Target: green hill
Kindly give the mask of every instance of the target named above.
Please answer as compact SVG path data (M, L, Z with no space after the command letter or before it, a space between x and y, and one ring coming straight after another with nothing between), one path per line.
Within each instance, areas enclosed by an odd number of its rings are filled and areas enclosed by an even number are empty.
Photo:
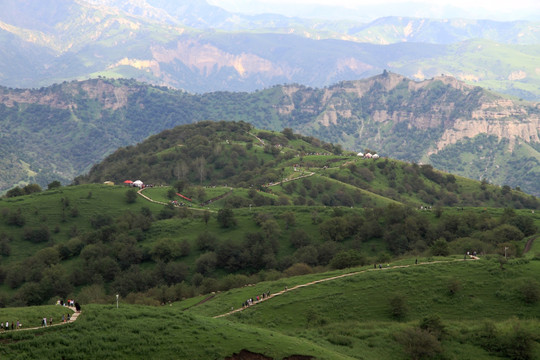
M533 359L539 355L540 285L536 279L538 268L538 200L521 192L442 173L427 165L417 165L389 159L366 159L315 138L294 134L289 128L280 133L257 129L244 122L204 122L172 128L131 147L119 149L70 186L51 185L44 191L29 185L0 199L0 321L21 321L25 328L39 325L44 315L58 323L65 309L54 305L58 299L75 298L84 308L76 322L51 328L0 333L1 358L89 357L215 359L267 356L276 359L399 359L448 356L471 360L498 357ZM214 318L242 308L247 299L270 293L271 298L224 317ZM143 179L148 186L137 195L132 187L122 184L127 180ZM480 260L472 260L466 253L480 253ZM118 185L100 184L112 180Z
M511 261L501 269L499 262L483 258L477 261L452 260L414 265L411 261L395 264L410 266L372 270L364 268L348 269L349 273L361 271L355 275L298 288L293 286L339 275L334 273L299 276L218 293L202 304L193 306L188 300L160 307L129 305L121 298L118 310L112 297L108 298L109 305L83 305L83 312L75 323L58 327L28 331L10 331L0 334L3 345L0 351L3 358L12 359L18 358L35 359L59 355L74 358L111 356L135 359L151 357L186 359L256 359L263 355L273 359L307 359L397 359L453 357L464 359L534 359L540 355L538 316L540 312L540 302L527 303L523 297L526 281L531 282L538 270L538 260ZM18 318L27 327L39 324L41 316L58 317L58 306L0 309L0 318ZM288 291L251 306L233 315L215 319L211 316L228 312L232 306L236 309L248 298L267 291L275 294L283 290L288 285ZM403 307L396 305L395 299L402 299ZM397 308L402 310L400 317L395 317ZM233 356L242 353L245 357Z
M57 187L41 192L38 186L10 190L0 202L0 233L2 300L3 305L23 305L42 304L74 293L87 302L100 301L113 293L118 293L136 303L158 303L236 287L262 280L294 274L300 263L308 269L342 268L354 265L388 261L392 257L408 254L461 254L473 250L486 253L504 253L504 247L511 256L520 256L526 240L537 234L537 217L531 210L540 207L537 199L517 191L438 172L428 165L416 165L388 159L369 159L343 152L340 147L286 130L280 133L254 129L247 123L223 122L201 122L167 130L133 147L121 148L76 181L80 185ZM138 197L123 181L141 179L149 186ZM120 185L97 185L111 180Z

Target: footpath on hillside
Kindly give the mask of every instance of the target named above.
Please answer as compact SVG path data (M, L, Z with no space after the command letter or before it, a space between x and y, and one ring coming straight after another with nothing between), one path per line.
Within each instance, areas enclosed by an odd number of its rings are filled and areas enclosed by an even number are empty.
M298 289L309 286L324 282L352 276L364 273L371 271L378 271L401 268L406 268L412 265L396 265L396 266L377 268L363 270L322 279L316 280L308 283L302 284L297 285L291 288L286 288L279 292L271 294L253 303L253 305L248 306L239 308L223 314L212 317L214 318L219 318L228 316L239 312L249 308L253 306L269 300L275 297ZM414 264L414 266L435 264L438 263L447 263L450 261L434 261L430 262L425 262ZM479 260L479 257L471 255L468 256L472 260ZM464 260L457 259L453 261L468 261Z
M12 330L4 331L4 333L7 333L15 331L23 331L32 330L43 329L53 327L60 326L75 322L78 318L82 311L77 311L75 307L67 306L65 307L73 311L73 314L71 314L70 319L63 322L61 321L51 324L53 325L48 324L47 326L43 326L29 327L16 329Z

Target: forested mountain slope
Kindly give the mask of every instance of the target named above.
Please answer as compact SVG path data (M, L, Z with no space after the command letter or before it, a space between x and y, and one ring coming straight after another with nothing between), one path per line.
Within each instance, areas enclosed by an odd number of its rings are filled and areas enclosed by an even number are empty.
M0 88L0 123L5 130L1 135L0 149L3 172L0 182L0 189L5 190L21 182L37 182L43 186L56 178L64 183L89 170L91 166L119 147L137 143L151 135L178 125L205 120L246 121L258 127L280 131L284 128L342 145L345 150L362 151L368 147L385 156L413 162L431 163L441 169L473 178L503 185L518 186L532 194L540 194L538 179L540 173L539 136L539 106L535 104L513 101L477 87L472 87L447 76L416 82L395 74L386 73L366 80L339 83L327 88L318 89L295 85L278 86L252 93L219 92L195 95L162 87L156 87L129 80L99 79L59 84L51 87L31 90Z

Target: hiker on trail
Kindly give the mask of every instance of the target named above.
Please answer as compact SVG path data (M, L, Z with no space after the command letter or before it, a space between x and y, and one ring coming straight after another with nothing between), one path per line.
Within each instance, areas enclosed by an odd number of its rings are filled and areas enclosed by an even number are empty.
M377 267L376 263L375 265L374 263L374 269L378 268Z
M49 324L50 325L52 326L53 324L53 319L51 316Z
M415 264L418 264L418 260L416 258L415 260Z
M19 320L17 320L17 327L15 328L20 329L21 328L21 324Z
M6 321L5 326L5 330L9 330L9 321Z
M70 317L71 317L69 313L67 315L67 321L69 322L70 321Z
M43 324L46 328L47 324L47 319L45 316L43 319Z
M65 323L65 316L66 315L62 314L62 323Z
M379 269L382 269L382 265L380 263L379 265Z

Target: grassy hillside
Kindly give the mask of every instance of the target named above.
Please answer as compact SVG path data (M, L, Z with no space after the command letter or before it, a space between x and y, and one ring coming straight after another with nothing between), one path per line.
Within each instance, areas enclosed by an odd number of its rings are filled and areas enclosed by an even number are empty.
M244 350L280 359L293 355L311 356L320 359L396 359L454 357L462 359L482 359L505 358L535 359L540 355L539 302L527 303L523 299L524 283L531 282L538 270L538 259L511 261L502 268L495 259L483 258L478 261L446 258L432 259L421 258L418 265L413 265L413 258L391 264L386 269L352 268L345 271L292 277L219 293L202 304L194 306L187 300L160 307L126 305L121 297L118 310L110 297L108 305L83 305L83 313L75 323L55 328L2 333L0 337L4 345L0 350L3 358L13 359L22 357L30 359L60 355L68 357L107 356L136 359L151 356L185 359L222 359ZM25 324L42 316L57 316L57 306L0 310L0 319L12 317L24 319ZM230 316L216 319L211 316L229 312L232 305L235 309L248 298L267 291L274 294L283 290L285 285L289 290ZM356 275L295 289L295 285L359 270ZM404 300L403 315L395 318L395 306L391 300L397 298Z
M428 165L421 166L388 159L369 159L343 152L340 147L313 138L296 135L289 130L279 133L253 129L248 123L202 122L167 130L134 147L119 149L85 176L77 179L78 185L41 191L35 186L12 190L0 200L1 302L5 305L30 305L54 302L57 297L76 296L86 302L103 302L110 294L119 293L131 303L157 304L304 272L319 271L387 261L395 256L463 254L467 251L504 254L505 248L510 257L521 256L526 241L538 233L538 215L530 211L539 207L537 199L517 191L438 172ZM138 194L123 181L141 179L151 185ZM99 184L112 179L117 185Z

